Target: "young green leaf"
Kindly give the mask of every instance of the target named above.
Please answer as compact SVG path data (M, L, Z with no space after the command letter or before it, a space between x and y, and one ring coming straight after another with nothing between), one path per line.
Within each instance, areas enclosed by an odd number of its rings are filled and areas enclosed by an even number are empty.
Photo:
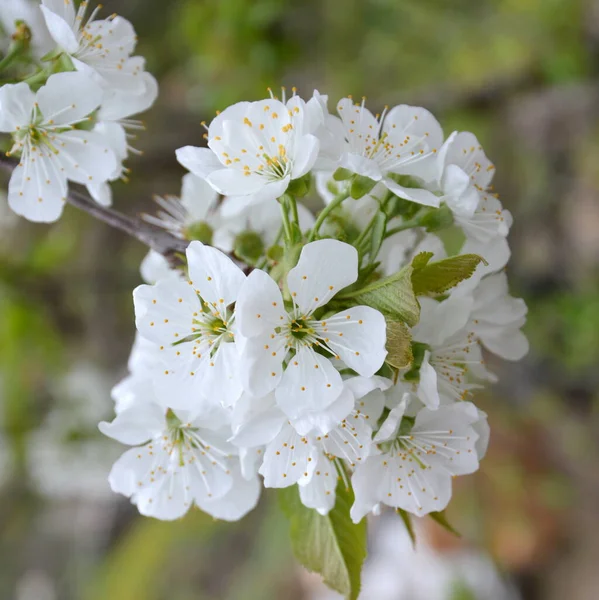
M409 367L413 360L413 357L410 332L404 323L387 319L386 321L387 327L387 335L386 348L388 352L385 362L398 369L404 369Z
M442 294L462 281L472 276L478 264L485 261L481 256L474 254L466 254L452 257L436 262L426 264L422 267L414 268L412 275L412 284L415 295L435 295Z
M421 252L413 258L412 263L411 262L414 271L424 268L430 261L435 253L426 251L425 252Z
M340 299L351 298L358 304L363 304L377 309L389 319L406 323L410 328L418 322L420 314L420 308L412 287L412 266L408 265L397 273L374 282L360 289L336 296Z
M349 600L357 600L360 591L362 566L367 553L366 519L357 525L352 522L349 512L354 501L353 490L347 490L341 481L337 488L336 504L327 516L320 515L316 510L306 508L301 502L297 486L280 489L279 496L282 509L290 522L290 532L293 549L297 559L310 571L319 573L328 586L342 594Z
M446 530L454 535L459 538L461 535L448 521L446 516L445 511L441 511L437 512L433 512L429 513L429 516L442 527Z

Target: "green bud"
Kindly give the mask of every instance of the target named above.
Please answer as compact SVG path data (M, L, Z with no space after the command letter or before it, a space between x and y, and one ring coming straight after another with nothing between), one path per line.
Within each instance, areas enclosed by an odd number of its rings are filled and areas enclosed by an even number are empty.
M284 255L284 248L279 245L274 245L268 249L266 255L268 259L274 262L279 262L283 259Z
M257 232L248 230L237 235L234 242L234 253L240 258L244 260L249 264L255 264L263 254L264 250L264 245L262 239Z
M333 179L337 181L343 181L351 178L353 174L353 172L345 168L341 167L340 167L334 172L333 177Z
M194 223L185 228L184 233L185 240L191 241L196 240L208 245L212 243L213 229L209 224L203 221Z
M359 175L355 175L351 183L350 196L355 199L359 199L368 193L376 186L377 182L367 177Z
M450 227L454 222L452 213L447 205L444 205L439 208L432 210L423 215L419 220L419 224L424 227L425 227L428 232L436 232Z

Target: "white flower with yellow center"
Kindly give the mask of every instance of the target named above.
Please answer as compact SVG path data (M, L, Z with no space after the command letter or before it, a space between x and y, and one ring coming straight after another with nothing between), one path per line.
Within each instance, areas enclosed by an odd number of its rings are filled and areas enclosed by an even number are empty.
M338 240L324 239L306 245L302 250L297 266L289 271L286 281L290 298L286 303L276 282L263 271L255 270L248 277L239 294L236 306L236 318L241 337L242 359L246 390L255 395L264 396L274 388L278 404L290 419L297 419L308 413L324 409L337 399L343 388L341 376L335 366L338 361L364 377L372 377L382 365L385 358L386 326L383 314L367 306L358 306L321 318L315 315L339 292L356 281L358 274L358 256L355 248Z
M221 112L210 124L207 135L209 149L188 146L177 150L177 157L180 163L193 173L205 179L219 193L229 196L242 196L246 201L238 203L239 210L250 204L276 199L284 194L292 180L300 178L307 174L315 163L319 148L318 139L312 134L322 121L322 110L315 98L306 103L295 94L285 103L274 98L253 102L240 102Z
M142 284L134 292L136 326L141 335L155 343L163 356L163 368L156 371L154 379L159 400L165 407L197 411L217 398L226 406L233 404L240 395L242 390L239 372L239 357L234 333L235 317L231 308L245 279L243 272L224 253L194 240L187 249L189 280L167 278L152 286Z
M419 411L415 419L403 416L411 395L406 394L401 403L391 411L374 439L379 450L357 466L351 479L356 499L350 515L356 523L380 503L422 516L430 512L443 510L451 499L452 477L472 473L478 469L480 457L477 446L479 436L474 426L484 418L470 402L459 402L432 410L424 408ZM482 454L485 448L480 448Z
M51 222L57 220L61 215L66 199L69 180L86 185L100 183L109 179L117 164L115 156L106 139L96 132L74 129L76 125L89 123L90 116L102 102L102 90L86 76L75 72L55 74L34 94L26 83L4 85L0 90L0 131L12 134L14 144L7 155L20 156L20 160L10 179L8 199L10 206L14 212L32 221Z
M414 166L434 155L441 146L444 137L440 125L431 113L424 108L400 105L375 116L365 107L364 102L356 105L349 97L339 101L337 108L340 119L329 117L326 122L326 134L327 146L323 161L329 168L332 164L384 184L387 188L398 196L424 205L438 207L440 202L439 197L427 190L401 185L401 179L394 176L411 175Z
M144 94L144 83L141 76L144 68L144 60L140 57L130 57L135 47L137 39L133 26L124 18L114 15L104 20L93 20L101 6L95 9L86 21L85 14L89 3L85 0L81 2L76 12L73 0L42 0L41 8L50 34L61 50L69 56L76 70L84 73L96 80L102 87L135 94Z
M197 418L185 412L166 411L153 401L153 397L139 394L138 401L121 411L111 423L102 422L99 426L102 433L122 443L135 446L126 452L115 462L108 479L113 491L129 497L142 514L164 520L172 520L181 517L194 505L217 518L228 520L238 520L256 505L261 490L256 474L242 477L237 449L226 440L231 435L227 414L222 410L205 411Z

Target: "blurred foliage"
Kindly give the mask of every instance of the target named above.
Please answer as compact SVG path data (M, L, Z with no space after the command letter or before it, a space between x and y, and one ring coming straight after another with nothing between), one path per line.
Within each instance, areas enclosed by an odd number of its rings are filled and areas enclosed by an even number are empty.
M116 186L116 204L127 212L150 211L150 193L178 192L180 170L171 152L176 147L201 140L200 121L232 102L263 97L267 86L297 85L305 95L317 87L334 101L344 94L367 95L372 108L400 102L424 104L438 115L447 133L454 128L474 131L499 167L496 187L516 220L510 240L513 248L510 281L529 303L528 333L533 349L524 365L492 365L501 377L493 399L484 402L493 430L491 449L480 474L461 485L450 517L467 539L481 539L505 568L536 578L536 597L545 599L543 581L550 581L552 560L563 564L562 539L573 546L586 535L599 535L599 523L577 529L571 519L599 503L598 490L585 477L598 460L599 264L599 215L588 208L599 199L599 121L593 107L598 106L599 4L590 0L239 0L107 1L104 15L115 9L133 22L140 37L139 50L161 81L161 99L147 118L148 131L135 142L147 155L133 161L132 184ZM1 418L6 482L0 497L1 552L8 559L0 571L0 597L13 598L16 582L33 567L49 571L55 579L60 600L140 600L259 600L304 598L287 542L287 525L270 498L241 524L218 523L197 512L174 524L134 517L132 510L93 505L103 516L104 538L97 533L81 553L73 541L86 535L71 522L70 504L59 533L48 528L61 502L37 497L27 473L28 436L62 400L53 387L76 357L87 357L110 368L116 382L123 373L134 330L130 290L141 281L136 271L144 249L69 209L61 222L48 228L24 223L0 233L0 372ZM456 586L454 598L470 598L468 590ZM32 552L45 538L50 551ZM578 509L565 518L567 506Z

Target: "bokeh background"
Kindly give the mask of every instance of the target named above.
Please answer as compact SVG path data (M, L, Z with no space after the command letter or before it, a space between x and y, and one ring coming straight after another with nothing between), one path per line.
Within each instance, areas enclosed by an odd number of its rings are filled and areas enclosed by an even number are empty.
M140 38L138 49L161 84L160 101L145 117L147 129L134 143L145 155L132 158L130 184L115 184L115 205L129 215L151 210L152 194L178 193L181 169L173 151L184 144L201 144L201 121L233 102L264 97L266 86L295 85L308 97L315 87L335 100L345 94L366 95L371 109L404 102L432 109L448 133L455 129L473 130L498 168L494 186L515 218L509 273L513 294L527 299L531 353L519 364L491 363L501 382L478 399L490 416L492 435L489 453L477 475L460 479L448 514L463 538L451 538L435 524L419 523L421 542L416 556L393 515L384 516L371 526L371 557L366 569L363 600L523 600L594 599L599 597L599 198L599 1L593 0L129 0L105 2L104 16L115 10L133 22ZM139 265L146 248L69 207L59 224L43 227L12 218L3 203L0 226L0 598L14 600L328 600L334 598L293 562L286 525L273 495L265 494L259 508L239 524L225 524L195 511L175 524L140 518L127 501L111 494L105 477L122 447L101 437L95 423L111 415L110 389L124 374L134 332L131 291L140 282ZM5 9L14 0L0 0Z

